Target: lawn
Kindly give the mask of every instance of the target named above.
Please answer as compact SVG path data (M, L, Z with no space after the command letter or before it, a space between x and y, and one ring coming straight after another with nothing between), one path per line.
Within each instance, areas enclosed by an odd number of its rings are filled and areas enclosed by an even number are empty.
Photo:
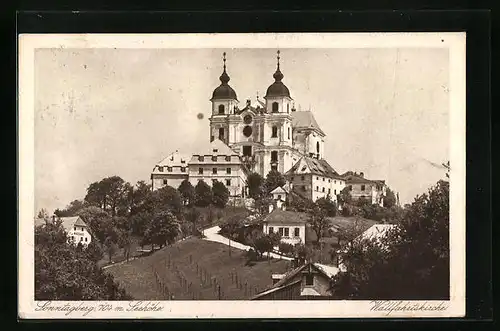
M253 265L246 265L245 252L233 248L229 257L229 246L196 238L189 238L173 245L162 249L152 255L108 268L106 272L113 274L115 278L136 300L165 300L169 298L177 300L219 300L219 285L220 287L220 300L236 300L247 299L256 293L264 290L272 285L271 274L276 273L284 273L292 267L290 261L275 259L257 262ZM158 276L158 282L156 277L155 272Z

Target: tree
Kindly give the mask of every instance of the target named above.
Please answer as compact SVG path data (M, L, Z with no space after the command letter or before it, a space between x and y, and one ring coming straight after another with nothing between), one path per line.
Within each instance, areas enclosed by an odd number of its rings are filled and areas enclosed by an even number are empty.
M285 255L289 255L290 254L294 251L294 247L293 245L288 243L283 242L279 244L279 251Z
M386 194L383 200L383 204L384 208L389 208L387 209L394 207L396 204L396 197L393 191L389 188L386 189Z
M337 206L335 202L331 200L329 194L326 198L324 197L317 199L315 203L321 210L325 212L327 216L331 217L335 217L337 212Z
M110 229L112 229L113 225L111 216L105 211L95 206L90 206L82 209L78 212L78 216L80 216L89 226L91 234L102 243L103 243L107 236L109 236Z
M249 196L254 199L259 199L262 195L264 190L263 185L264 187L264 178L259 174L254 172L250 174L249 174L247 178L247 182L248 186Z
M319 242L323 235L325 231L327 231L330 225L330 223L327 217L326 216L326 212L316 205L311 212L310 210L309 217L309 223L311 227L311 229L315 232L317 239L317 244L319 244Z
M129 300L133 299L114 281L113 276L104 272L96 263L99 259L98 247L91 242L86 249L68 244L66 233L57 219L55 223L35 228L35 300L60 300L64 301L75 300Z
M387 300L391 299L412 300L444 300L449 298L449 185L447 181L441 180L427 192L417 197L412 204L407 206L402 221L385 237L378 242L370 241L355 241L346 247L341 259L347 270L336 275L333 282L333 288L338 298L371 299Z
M220 208L224 208L226 205L228 201L229 197L229 191L225 185L221 182L220 181L216 181L213 185L212 190L213 195L212 199L213 205L214 205Z
M97 206L105 211L109 211L112 217L116 215L119 207L125 198L125 182L120 176L112 176L102 179L101 181L90 184L87 190L87 194L84 200L89 204Z
M264 196L264 195L255 200L254 206L257 212L261 215L265 215L269 213L269 208L270 204L275 205L275 201L269 196Z
M286 181L284 177L279 171L275 170L271 170L267 175L265 180L265 184L266 192L268 193L275 189L275 188L284 186L286 183Z
M50 217L46 209L44 208L42 208L38 213L37 218L41 219L45 219L43 220L47 221L51 218Z
M164 210L156 214L151 221L149 227L149 235L151 244L160 246L160 248L164 245L171 244L175 241L176 237L181 233L180 224L178 220L172 212L168 210Z
M196 233L197 231L197 227L199 219L201 215L201 214L198 209L194 208L190 208L185 214L185 217L184 217L188 222L192 224L193 232Z
M73 200L65 209L61 210L57 209L54 211L54 215L58 217L69 217L76 216L80 210L88 206L86 204L84 201L80 200Z
M194 200L195 193L193 185L189 182L190 181L186 179L184 180L183 180L178 188L178 190L182 199L183 204L186 205L193 204Z
M164 211L171 211L176 217L180 217L182 213L182 204L180 195L178 191L174 188L170 186L165 186L161 188L152 192L148 197L144 205L143 210L144 210L151 214L155 214Z
M212 191L209 185L207 184L203 181L199 181L195 187L195 205L201 207L205 207L211 204L213 198L212 195Z
M125 229L119 232L118 241L118 247L122 249L123 249L123 254L125 257L127 262L129 261L131 249L132 247L132 234L131 230L127 230Z
M347 186L342 189L337 198L339 199L337 199L339 203L339 204L343 206L345 204L351 204L352 202L352 197L350 192L351 190L349 186Z
M108 256L110 264L112 262L112 258L115 253L117 249L117 243L115 239L111 236L107 236L105 240L104 241L104 248Z

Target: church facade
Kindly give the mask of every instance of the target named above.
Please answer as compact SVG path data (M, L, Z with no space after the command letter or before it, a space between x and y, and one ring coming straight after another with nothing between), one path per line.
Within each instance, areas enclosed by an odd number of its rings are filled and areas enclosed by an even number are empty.
M264 177L273 169L285 175L292 190L296 184L302 195L314 201L321 197L329 197L336 201L336 196L345 185L345 181L328 163L324 158L325 133L320 128L311 111L297 111L291 94L288 88L283 82L284 76L280 68L280 54L278 50L276 70L272 76L274 80L267 89L263 99L258 98L253 102L248 98L241 108L236 92L229 84L230 78L227 72L225 52L223 58L223 71L219 79L221 84L212 92L211 103L211 114L209 120L209 136L207 142L218 144L220 150L226 150L226 154L217 156L222 160L231 159L233 169L226 174L234 176L232 180L224 179L232 195L242 197L246 195L246 176L254 171ZM194 185L201 179L209 184L218 178L219 170L210 170L200 163L200 154L191 153L192 157L178 155L178 163L174 154L156 165L151 175L153 190L165 185L177 187L183 179L188 179ZM169 161L173 162L171 169L178 169L176 173L160 172ZM221 148L220 143L229 148ZM208 150L206 156L211 155Z

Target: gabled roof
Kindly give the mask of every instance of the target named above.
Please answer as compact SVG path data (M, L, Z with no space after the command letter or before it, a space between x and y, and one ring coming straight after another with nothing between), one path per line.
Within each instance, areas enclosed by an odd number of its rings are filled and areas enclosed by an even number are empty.
M310 111L293 111L295 112L291 112L292 120L292 126L295 130L295 128L300 129L298 128L307 129L314 129L324 136L325 134L320 128L314 117L313 113Z
M298 224L305 225L307 222L308 216L306 213L282 210L278 208L276 208L268 215L264 218L264 222L271 224Z
M86 223L78 216L75 216L71 217L60 217L59 219L61 220L63 228L67 232L71 231L75 226L83 227L87 227Z
M360 174L357 173L352 171L348 171L343 174L340 176L346 180L346 183L357 184L364 184L362 183L372 184L385 185L385 180L371 180L366 178Z
M226 155L224 156L239 155L222 141L218 139L215 139L211 142L207 142L197 143L193 151L193 156L213 156Z
M188 162L190 158L188 155L182 154L177 151L174 151L176 152L170 154L156 165L159 166L179 166L184 165L182 166L187 166L187 162ZM184 163L181 162L184 161Z
M323 176L335 179L345 179L339 175L327 161L323 159L319 160L318 159L306 156L304 156L296 162L286 173L286 175L290 175L311 174Z
M292 270L285 274L281 280L280 280L269 289L254 296L250 299L255 299L259 297L263 296L301 281L301 279L294 281L290 282L294 277L308 267L313 268L329 279L336 275L340 269L334 266L308 262L301 266ZM307 295L307 292L302 294ZM316 293L312 295L317 295Z
M288 190L283 186L284 187L277 187L269 193L272 194L288 194Z

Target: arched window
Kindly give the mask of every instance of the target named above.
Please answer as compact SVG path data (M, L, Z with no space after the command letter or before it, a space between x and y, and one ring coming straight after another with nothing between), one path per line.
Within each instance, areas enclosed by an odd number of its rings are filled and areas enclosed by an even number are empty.
M277 138L278 134L278 128L275 126L273 126L272 129L272 138Z
M287 104L287 113L289 113L289 104Z
M317 142L316 147L317 152L319 155L320 151L320 144L321 143Z
M224 140L224 128L219 128L219 140Z
M225 110L225 109L224 105L219 105L218 108L218 113L220 114L224 114Z
M290 128L288 128L288 139L291 139L290 132Z
M272 112L278 112L279 106L277 102L273 102L272 105Z
M271 162L277 162L278 160L278 152L276 151L272 151L271 154Z

